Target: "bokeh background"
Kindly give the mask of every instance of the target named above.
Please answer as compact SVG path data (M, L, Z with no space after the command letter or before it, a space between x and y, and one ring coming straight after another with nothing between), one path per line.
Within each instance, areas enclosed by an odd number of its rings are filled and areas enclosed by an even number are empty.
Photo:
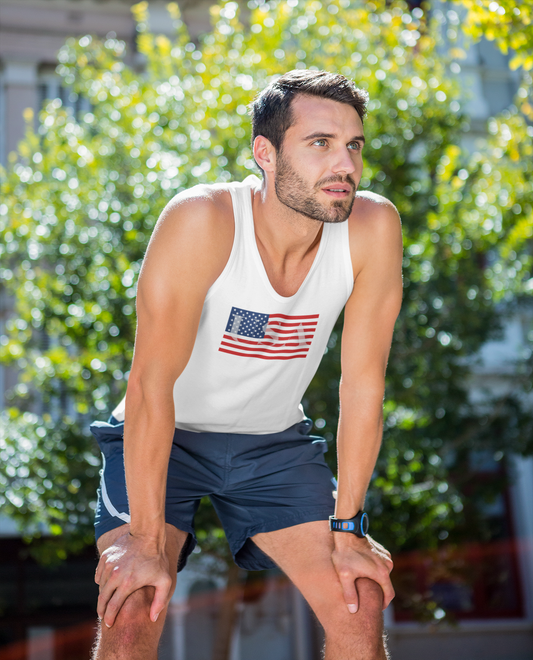
M383 445L367 499L374 537L393 551L396 598L384 614L393 659L531 660L533 656L533 358L532 252L533 216L533 2L516 0L409 3L392 0L296 0L238 3L95 0L0 0L0 327L0 659L79 660L89 657L95 626L94 548L91 527L101 458L87 425L95 418L104 420L125 391L134 341L136 281L151 230L168 199L193 184L241 179L254 171L247 104L272 77L294 68L329 69L352 78L370 93L362 187L393 200L402 217L405 243L403 308L396 327L388 370ZM159 657L180 660L312 660L320 658L322 632L299 595L279 571L246 574L232 565L220 525L207 501L196 518L200 547L179 579ZM330 446L329 459L335 471L341 317L303 404Z

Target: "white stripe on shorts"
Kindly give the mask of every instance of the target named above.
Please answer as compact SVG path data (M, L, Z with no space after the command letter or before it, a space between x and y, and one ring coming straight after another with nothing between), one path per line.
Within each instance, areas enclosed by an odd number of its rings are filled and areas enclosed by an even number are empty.
M111 516L116 517L122 520L127 523L130 523L131 519L129 514L120 512L115 508L110 499L107 490L104 477L105 469L105 457L102 453L103 467L102 466L101 484L101 489L102 497L104 505L108 512Z

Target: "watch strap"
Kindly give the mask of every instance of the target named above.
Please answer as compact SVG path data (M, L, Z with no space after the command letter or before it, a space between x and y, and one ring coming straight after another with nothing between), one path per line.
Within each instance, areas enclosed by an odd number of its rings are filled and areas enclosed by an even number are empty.
M352 519L340 519L333 516L329 516L329 526L331 531L352 533L361 538L363 538L368 534L369 518L367 512L360 511Z

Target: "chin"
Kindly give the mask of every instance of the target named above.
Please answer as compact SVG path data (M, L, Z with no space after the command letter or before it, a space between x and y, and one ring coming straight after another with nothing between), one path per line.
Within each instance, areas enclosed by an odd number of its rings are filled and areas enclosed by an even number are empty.
M331 218L330 222L335 223L342 222L346 221L349 217L351 213L353 205L353 201L347 206L343 204L334 203L333 208L330 208L329 214Z

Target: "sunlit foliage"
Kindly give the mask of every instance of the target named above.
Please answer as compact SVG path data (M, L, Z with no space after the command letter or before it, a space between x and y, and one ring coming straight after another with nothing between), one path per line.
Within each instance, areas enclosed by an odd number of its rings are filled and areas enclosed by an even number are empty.
M513 55L509 65L513 70L522 67L527 70L533 69L533 0L456 0L457 4L467 8L468 12L463 27L466 33L478 39L482 36L496 43L505 54L511 49Z

